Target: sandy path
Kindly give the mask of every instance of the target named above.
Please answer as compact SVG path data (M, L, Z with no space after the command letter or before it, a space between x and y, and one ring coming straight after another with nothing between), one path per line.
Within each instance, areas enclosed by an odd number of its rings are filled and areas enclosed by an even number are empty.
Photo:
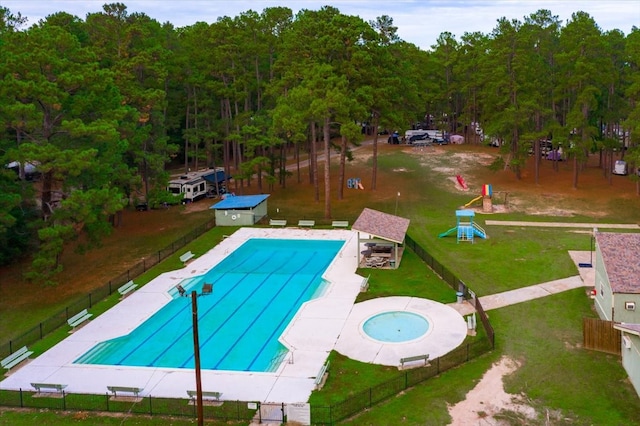
M466 395L466 399L449 408L449 413L453 419L450 424L455 426L490 425L499 425L504 424L494 418L496 414L504 410L515 411L529 418L535 418L536 414L533 408L518 402L519 396L509 394L504 391L503 377L513 372L518 368L518 364L509 358L503 357L500 361L492 366L483 376L479 383Z

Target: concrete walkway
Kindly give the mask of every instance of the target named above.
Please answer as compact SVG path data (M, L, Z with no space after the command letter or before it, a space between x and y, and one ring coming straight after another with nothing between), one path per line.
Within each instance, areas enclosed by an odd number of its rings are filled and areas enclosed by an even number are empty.
M594 286L595 280L595 273L593 267L579 267L578 264L589 264L593 262L592 254L588 251L570 251L569 254L574 262L579 271L579 275L569 277L495 294L479 297L480 302L486 311L524 302L558 293L577 288ZM473 305L466 301L462 303L453 303L448 305L456 309L462 316L472 314L475 310Z
M540 222L518 221L485 220L485 225L502 226L523 226L546 227L551 227L558 228L562 227L571 228L586 228L591 229L595 228L602 229L640 229L639 224L618 224L596 223L576 223L554 222Z

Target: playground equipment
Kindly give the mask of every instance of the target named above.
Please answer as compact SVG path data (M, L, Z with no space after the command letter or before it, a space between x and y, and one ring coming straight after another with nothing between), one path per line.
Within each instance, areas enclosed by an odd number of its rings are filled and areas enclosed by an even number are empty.
M481 199L482 199L483 203L483 211L488 213L493 211L492 200L492 186L489 184L485 184L482 188L481 194L470 201L463 206L465 208L469 207L472 204Z
M474 221L475 212L472 210L463 209L456 211L456 215L457 223L456 227L450 229L442 233L437 237L442 238L454 233L457 233L457 242L464 241L468 241L473 243L475 236L485 239L488 238L485 230L476 223Z
M468 187L464 179L461 175L456 175L456 178L461 187L466 190L468 189Z
M359 178L349 178L347 181L347 187L350 189L364 189L363 184L362 186L361 179Z

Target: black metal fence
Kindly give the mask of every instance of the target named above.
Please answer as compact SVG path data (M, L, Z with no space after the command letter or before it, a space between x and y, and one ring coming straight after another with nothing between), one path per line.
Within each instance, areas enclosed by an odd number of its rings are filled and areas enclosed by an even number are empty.
M437 359L432 360L428 366L405 371L395 378L359 393L341 402L328 406L311 406L311 413L312 425L330 425L355 415L413 386L494 349L495 345L495 333L480 302L469 288L450 271L441 264L407 234L404 245L412 250L436 273L456 291L462 293L464 298L474 304L477 314L484 329L486 337L480 337L477 341L463 345Z
M495 333L480 302L464 283L407 235L404 245L412 250L435 272L457 292L461 293L474 304L485 334L476 341L462 345L451 352L433 360L425 367L407 370L394 378L330 406L311 406L311 422L315 425L330 425L359 413L405 390L494 349ZM150 415L164 415L196 417L195 405L186 404L186 399L159 398L148 396L135 403L111 400L110 395L62 394L60 398L36 398L32 391L21 390L17 391L0 390L0 406L27 408L41 408L67 410L121 412ZM76 303L66 308L23 335L0 346L0 358L23 346L31 344L65 323L68 318L112 294L119 286L136 277L178 250L214 226L215 222L211 221L199 227L150 258L144 260ZM258 403L235 401L225 401L220 405L205 407L205 418L228 420L249 420L254 418L259 407Z
M440 263L415 241L408 235L405 237L405 246L410 248L437 274L455 291L462 293L463 298L473 304L484 329L491 344L491 349L493 349L495 342L495 333L489 321L485 311L480 302L472 291L459 278Z
M430 361L428 366L407 370L403 372L396 377L359 393L341 402L328 406L311 406L311 420L313 425L332 425L340 421L353 416L377 404L394 396L403 391L483 354L491 350L492 347L488 339L483 339L461 346L443 356Z
M211 220L201 225L163 249L149 257L142 260L123 273L71 304L23 334L4 343L0 344L0 359L5 357L24 346L28 346L41 339L48 334L64 325L69 318L85 309L89 309L96 303L106 298L115 292L120 286L137 277L162 261L201 235L215 226L215 221Z
M51 394L51 397L42 397L31 390L8 391L2 390L0 394L0 406L20 408L100 412L127 413L139 415L162 415L197 418L197 407L190 399L162 398L149 396L137 398L120 398L114 399L110 394L98 395L93 395L70 393ZM232 401L226 400L222 403L204 404L203 409L204 418L228 421L235 421L250 420L255 417L260 405L259 403L250 403L242 401Z

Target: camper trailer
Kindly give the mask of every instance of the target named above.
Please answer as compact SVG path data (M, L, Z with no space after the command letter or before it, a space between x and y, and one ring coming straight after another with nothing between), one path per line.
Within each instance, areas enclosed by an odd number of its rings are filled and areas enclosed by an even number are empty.
M621 160L616 160L614 166L613 174L620 175L627 175L628 171L626 162Z
M210 195L216 196L225 193L226 189L226 182L228 178L225 174L224 169L220 168L214 169L207 169L194 172L189 172L169 181L167 190L179 198L182 203L193 202Z

